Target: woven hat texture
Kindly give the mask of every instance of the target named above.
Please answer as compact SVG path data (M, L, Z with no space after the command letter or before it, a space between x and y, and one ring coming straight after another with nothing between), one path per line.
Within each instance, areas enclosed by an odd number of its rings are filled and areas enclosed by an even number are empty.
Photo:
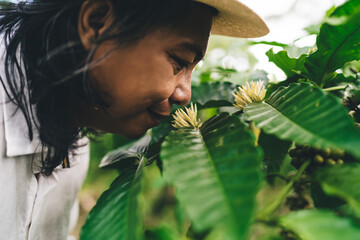
M262 19L254 12L246 6L237 0L194 0L196 1L213 7L217 9L219 13L215 20L213 24L212 30L212 34L222 35L229 36L245 38L251 38L260 37L266 35L269 31L268 27Z

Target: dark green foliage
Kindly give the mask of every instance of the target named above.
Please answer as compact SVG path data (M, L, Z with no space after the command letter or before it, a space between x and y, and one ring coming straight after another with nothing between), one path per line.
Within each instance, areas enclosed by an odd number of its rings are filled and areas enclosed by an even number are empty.
M265 132L261 132L258 143L262 148L264 152L264 157L262 163L263 170L265 174L276 173L280 172L281 167L286 156L287 156L288 150L292 143L291 141L285 141L279 139L273 135L266 134ZM276 176L276 175L270 175L267 179L271 184Z
M283 82L267 84L267 93L264 101L247 104L243 110L235 111L233 93L236 89L250 79L267 81L267 74L263 71L240 73L233 69L227 69L216 66L197 74L199 80L197 85L192 87L192 102L197 104L201 117L207 119L200 128L188 128L174 129L171 125L172 117L168 118L145 138L111 152L104 159L102 166L120 169L122 173L102 196L90 214L81 234L82 239L125 239L173 240L181 239L200 240L282 239L291 240L351 240L360 239L360 136L359 123L360 119L359 62L350 62L360 59L360 1L351 0L341 6L329 10L323 23L307 29L311 34L318 34L316 50L310 50L311 46L300 49L294 46L275 42L253 42L249 44L266 44L284 48L276 54L272 49L266 53L269 59L287 75ZM142 168L156 161L161 173L156 180L146 178L147 168ZM139 214L140 205L151 205L153 214L161 215L162 219L154 218L148 219L149 211ZM213 71L221 77L215 80L211 78ZM172 215L164 217L163 212L170 209ZM217 81L231 78L232 83ZM156 191L148 185L160 185ZM141 186L146 179L146 184L145 191ZM240 77L235 83L234 77ZM223 113L209 118L219 112ZM114 142L108 141L109 146Z
M345 204L345 201L340 198L332 196L327 195L323 190L318 182L313 182L311 185L311 196L313 200L315 208L320 208L332 210L337 211Z
M178 240L179 238L179 237L171 228L165 227L161 227L154 229L150 229L146 230L145 235L147 240Z

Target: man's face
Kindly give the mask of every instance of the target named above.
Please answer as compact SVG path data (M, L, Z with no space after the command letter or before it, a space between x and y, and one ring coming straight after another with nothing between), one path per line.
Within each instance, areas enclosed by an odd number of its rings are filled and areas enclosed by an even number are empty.
M104 109L92 110L84 116L88 119L81 121L86 122L86 126L100 130L117 134L131 138L137 138L143 135L147 130L160 124L161 120L169 115L173 104L183 105L189 103L191 96L191 75L195 66L202 58L206 50L212 22L213 14L209 8L194 3L188 18L183 20L176 29L159 29L149 34L135 44L127 47L119 48L115 40L107 41L101 44L94 55L93 61L98 63L89 73L89 78L96 89L110 106Z

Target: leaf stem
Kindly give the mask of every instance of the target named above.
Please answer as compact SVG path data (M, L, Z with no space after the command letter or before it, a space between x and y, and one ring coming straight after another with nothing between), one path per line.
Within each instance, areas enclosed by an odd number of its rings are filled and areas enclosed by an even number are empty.
M255 146L258 146L258 142L261 131L261 129L256 127L255 126L254 122L252 120L249 125L249 128L253 133L255 137Z
M339 90L343 90L348 86L344 85L346 86L338 86L322 89L322 90L327 92Z
M263 211L260 213L257 219L265 221L269 219L269 215L272 215L279 207L287 196L291 191L294 183L299 180L302 174L308 166L310 164L310 160L306 161L306 163L305 161L296 174L290 181L282 190L275 200Z

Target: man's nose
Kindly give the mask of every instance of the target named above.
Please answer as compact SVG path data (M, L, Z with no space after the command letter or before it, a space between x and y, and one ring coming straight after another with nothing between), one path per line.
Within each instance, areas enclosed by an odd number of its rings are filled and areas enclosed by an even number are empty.
M172 104L181 105L185 105L190 101L191 97L191 74L189 74L186 76L179 77L177 86L175 87L174 91L169 100Z

